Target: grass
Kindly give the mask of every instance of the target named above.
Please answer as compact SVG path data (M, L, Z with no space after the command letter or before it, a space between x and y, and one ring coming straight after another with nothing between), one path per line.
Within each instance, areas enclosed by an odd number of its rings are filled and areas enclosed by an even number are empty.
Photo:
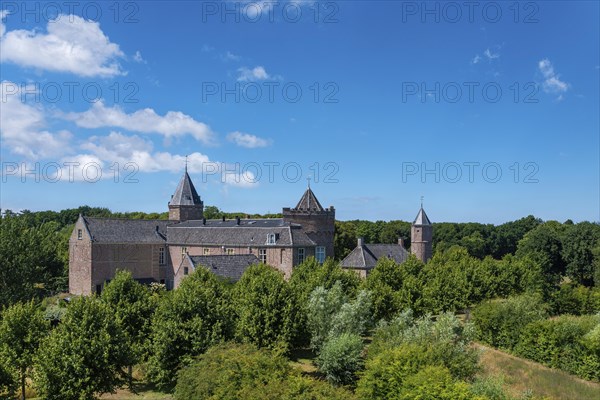
M583 380L561 371L549 368L537 363L510 355L501 351L478 344L477 347L481 350L480 361L483 376L495 377L499 376L503 377L505 387L512 396L518 397L530 392L533 396L559 400L595 400L600 399L600 384Z

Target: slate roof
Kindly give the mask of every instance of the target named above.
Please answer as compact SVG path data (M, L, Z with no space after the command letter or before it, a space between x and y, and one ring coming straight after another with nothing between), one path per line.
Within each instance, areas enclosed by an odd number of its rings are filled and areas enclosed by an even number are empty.
M378 259L385 257L389 258L398 263L404 262L408 257L408 252L401 244L365 244L361 246L358 246L347 256L342 260L341 265L343 268L364 269L370 270L376 266Z
M99 243L133 243L156 244L165 244L168 225L174 222L166 220L142 220L130 219L100 218L82 217L92 237L92 241Z
M325 211L319 202L314 193L309 187L305 192L295 208L295 210L299 211L303 211L320 212Z
M413 225L431 225L431 223L425 212L423 208L421 207L413 223Z
M169 245L198 245L250 247L267 245L268 234L276 234L276 243L268 246L315 246L316 244L301 230L299 225L286 223L281 219L257 220L245 220L241 219L239 226L236 220L207 220L205 226L202 221L189 221L169 226L167 236Z
M198 266L202 266L206 268L210 271L219 276L230 279L237 282L248 267L259 263L259 260L255 254L245 254L243 255L224 255L202 256L188 256L191 267L195 269Z
M202 204L200 197L197 192L186 169L186 170L176 189L174 194L170 200L169 205L174 206L187 206L198 205Z

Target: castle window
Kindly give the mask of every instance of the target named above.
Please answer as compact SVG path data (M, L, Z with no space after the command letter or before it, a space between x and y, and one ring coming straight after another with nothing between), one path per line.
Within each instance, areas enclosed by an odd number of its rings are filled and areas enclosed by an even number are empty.
M83 236L82 231L82 229L78 229L77 234L77 236L78 240L82 240Z
M303 263L305 259L305 249L303 248L298 248L297 252L298 258L298 264Z
M267 244L272 245L276 244L276 235L272 233L270 235L269 233L267 240Z
M235 253L235 249L231 248L227 248L226 250L226 254L229 255L234 255Z
M187 254L187 247L181 247L181 254L183 255Z
M189 273L189 269L188 267L184 267L184 275L188 275Z
M159 265L165 265L165 249L164 247L160 247L159 250Z
M315 251L315 255L316 259L319 263L323 263L325 260L326 254L325 247L323 246L317 246Z
M259 249L259 259L261 263L266 264L267 260L267 258L266 249Z
M205 255L205 256L210 254L210 249L208 248L204 248L203 251L203 255Z
M280 264L283 264L284 255L285 249L281 249L280 252Z

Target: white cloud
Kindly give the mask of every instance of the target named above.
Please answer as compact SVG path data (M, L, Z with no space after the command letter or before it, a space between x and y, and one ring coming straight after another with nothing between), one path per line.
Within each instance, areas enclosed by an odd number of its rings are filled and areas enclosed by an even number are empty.
M8 81L1 81L0 86L0 132L3 146L9 148L12 153L21 155L31 159L46 158L64 154L68 152L72 134L67 131L60 131L54 134L46 129L45 111L40 107L35 107L21 101L21 88L15 83Z
M489 48L485 50L484 55L490 60L496 59L500 57L500 54L498 53L492 53L490 49Z
M266 71L264 67L261 66L257 66L252 69L246 67L242 67L238 69L239 74L237 80L243 82L261 80L265 80L270 78L270 75Z
M264 139L251 134L236 131L227 135L227 139L231 142L239 146L249 148L253 148L266 147L271 144L271 140Z
M6 31L6 26L5 26L3 21L6 16L9 15L9 14L8 10L0 10L0 40Z
M560 75L556 73L552 64L548 59L544 59L538 62L538 67L540 71L545 79L542 85L543 90L547 93L563 93L567 91L570 87L568 83L560 80ZM562 96L561 94L557 100L562 100Z
M118 132L112 132L107 136L96 136L90 137L88 142L81 145L81 149L85 150L89 153L69 158L69 162L84 157L92 157L91 161L101 160L102 165L112 165L117 162L121 170L126 164L133 163L139 172L155 172L166 171L174 173L180 173L186 163L186 156L158 151L154 153L152 142L135 135L128 136ZM245 188L251 188L258 184L253 173L249 171L242 171L237 164L229 165L225 163L211 161L207 155L198 152L187 155L187 164L189 173L206 173L206 178L230 186ZM110 178L114 177L110 174Z
M241 58L241 56L235 54L229 51L227 51L224 55L220 56L223 61L239 61Z
M143 63L145 64L147 63L142 56L140 50L136 51L133 57L134 61L139 63Z
M476 64L480 62L481 58L478 54L472 59L471 63L474 64Z
M48 21L46 34L36 30L18 30L6 31L4 25L1 29L3 33L0 39L2 50L0 54L0 61L14 63L24 67L38 68L44 70L62 72L68 72L81 76L89 77L93 76L106 77L111 77L125 74L117 60L124 56L118 45L110 42L109 38L101 31L99 23L86 20L76 15L60 15L54 20Z
M77 126L85 128L94 128L109 127L125 129L131 131L143 133L159 133L167 138L181 136L189 134L197 140L208 144L212 143L214 139L214 134L209 126L201 122L197 121L191 117L178 111L169 111L163 116L158 115L153 109L149 108L138 110L130 114L125 113L119 106L106 107L102 101L98 101L88 110L84 112L72 112L59 115L63 118L74 122Z

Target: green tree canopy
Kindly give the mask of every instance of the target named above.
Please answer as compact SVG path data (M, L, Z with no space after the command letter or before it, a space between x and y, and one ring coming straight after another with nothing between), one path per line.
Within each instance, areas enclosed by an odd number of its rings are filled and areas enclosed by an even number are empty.
M45 399L68 400L93 399L100 394L112 392L124 382L123 368L131 361L130 350L124 333L114 317L111 309L104 303L94 297L82 297L73 300L70 305L63 321L40 345L35 368L35 385L37 390Z

